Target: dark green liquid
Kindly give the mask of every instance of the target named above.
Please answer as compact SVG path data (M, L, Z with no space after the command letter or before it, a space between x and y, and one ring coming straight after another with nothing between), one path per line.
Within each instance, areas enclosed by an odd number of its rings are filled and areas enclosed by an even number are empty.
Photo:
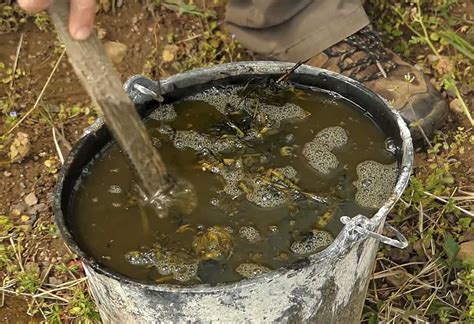
M243 91L214 90L199 98L208 97L205 101L195 97L173 104L178 117L168 122L149 119L147 125L152 137L156 139L163 159L170 170L194 185L198 198L197 208L189 215L172 210L167 218L159 220L148 206L141 211L131 198L135 182L125 159L116 144L109 146L84 170L72 200L70 223L74 235L83 250L105 266L124 275L141 280L181 284L211 283L236 281L243 278L235 269L242 263L252 263L275 269L302 259L305 255L293 253L290 247L293 242L301 240L314 229L325 230L335 237L341 229L340 216L372 215L376 209L361 206L355 201L356 187L353 183L358 179L356 168L363 161L374 161L394 167L395 157L386 150L387 138L366 114L349 101L323 92L307 89L280 90L276 93L257 91L237 107ZM172 276L162 275L153 265L139 266L130 264L125 255L131 251L151 249L158 242L162 249L171 252L179 250L194 258L198 258L192 248L193 240L197 233L213 226L232 229L233 250L231 254L217 260L200 261L196 277L182 282ZM233 197L222 191L225 184L222 176L202 167L221 160L220 170L232 168L246 159L254 162L243 168L262 175L270 169L292 166L297 172L297 180L291 181L303 192L325 197L328 203L318 202L303 195L290 198L282 205L270 208L263 208L246 199L245 186L237 185L237 194ZM336 126L342 127L347 135L347 143L330 150L340 163L326 175L316 171L303 155L305 144L312 141L321 130ZM233 151L198 152L188 147L177 149L168 135L159 130L168 125L174 130L192 130L201 134L210 134L212 143L225 134L245 145ZM259 105L269 104L281 107L288 103L292 103L311 114L305 118L295 118L279 122L269 121L273 126L263 131L259 138L245 139L236 135L241 131L246 134L250 132L249 121L256 117ZM251 226L259 232L261 240L250 242L238 234L241 226ZM375 182L391 189L394 183L383 183L386 174L380 172L365 184L370 187ZM209 103L219 104L227 100L231 103L227 116ZM239 130L223 125L230 120ZM290 147L289 154L282 152L282 147Z

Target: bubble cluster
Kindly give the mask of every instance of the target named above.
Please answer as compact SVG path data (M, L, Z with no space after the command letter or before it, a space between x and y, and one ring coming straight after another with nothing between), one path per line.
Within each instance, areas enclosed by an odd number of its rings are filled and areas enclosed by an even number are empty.
M375 161L370 160L359 163L356 170L357 171L358 179L353 183L357 190L355 197L356 203L363 207L372 208L380 208L390 196L396 183L399 171L396 163L394 163L387 165L379 163Z
M230 166L219 169L219 174L223 177L224 183L223 191L232 197L237 197L243 194L244 192L240 185L243 184L250 189L245 191L246 199L260 207L265 208L271 208L281 206L287 202L287 197L285 193L264 181L259 173L245 173L241 168L234 166ZM297 177L297 171L291 166L286 166L273 169L289 180L296 181Z
M250 243L255 243L260 242L262 238L258 230L255 228L251 226L242 226L239 230L239 235L241 238L246 240Z
M159 273L164 276L171 275L173 276L175 280L182 282L187 281L193 279L197 277L198 265L198 260L186 252L182 251L164 251L159 257L155 259L154 265Z
M186 131L176 131L173 141L175 147L178 149L190 148L197 151L200 151L212 145L212 142L209 136L200 134L193 130L188 130Z
M111 185L108 190L109 193L116 194L120 194L122 192L122 188L120 186L116 185Z
M154 258L155 260L154 252L150 251L141 252L137 251L130 251L132 252L128 252L125 256L126 261L132 265L137 266L143 267L152 266L154 265Z
M213 140L213 142L212 146L208 147L208 149L214 152L221 153L228 153L233 152L238 149L244 148L244 144L237 138L233 136L227 136L229 137L220 138Z
M236 197L241 195L242 191L239 187L239 182L243 180L244 176L242 169L236 168L224 168L221 173L225 183L223 189L225 193L232 197Z
M236 107L238 106L241 100L237 93L237 91L242 87L232 87L218 88L214 87L194 95L187 98L187 100L191 100L202 101L207 103L211 105L218 110L221 114L227 114L229 106Z
M348 140L347 133L345 129L339 126L335 126L333 127L329 127L324 129L317 133L313 141L326 145L329 150L333 150L335 148L340 147L346 144Z
M125 256L126 261L132 265L142 267L155 267L159 274L166 276L172 275L175 280L182 282L196 278L198 269L198 260L184 250L178 250L174 251L168 250L162 250L161 246L157 245L152 249L140 251L134 251L128 252Z
M271 271L271 269L262 265L260 265L252 263L242 263L236 268L236 272L245 278L253 278L263 274Z
M323 174L328 174L339 166L339 162L336 156L330 151L314 142L309 143L305 144L303 154L312 168L319 172Z
M197 132L193 130L180 130L173 132L174 133L164 130L159 130L164 134L170 136L173 140L174 146L178 149L182 149L189 148L198 151L208 150L217 153L222 153L224 152L229 153L243 147L243 145L237 138L230 136L223 138L215 138L207 134L202 134Z
M345 129L339 126L325 128L320 131L311 142L309 142L304 145L303 154L312 168L323 174L328 174L339 166L339 161L335 155L331 151L346 144L348 140L347 133Z
M291 166L284 166L286 167L276 168L274 170L280 173L284 175L283 176L289 180L294 181L298 180L297 179L297 172L295 168Z
M310 114L294 103L287 103L282 106L262 103L258 100L247 96L243 102L241 96L237 93L244 87L226 87L224 88L210 88L198 94L188 97L187 100L197 100L205 102L215 107L220 113L225 114L231 113L233 109L244 110L248 113L255 114L255 106L259 112L263 112L272 121L278 125L281 121L295 119L303 119L309 116Z
M333 238L329 232L318 230L313 230L310 235L301 241L296 241L291 244L290 249L293 253L301 255L311 254L316 252L328 246L333 242Z
M286 195L282 192L267 184L265 184L257 179L253 179L254 186L252 191L246 194L246 199L258 206L264 208L272 208L284 205L287 201Z
M259 110L268 116L269 119L277 123L285 120L304 119L310 115L309 113L304 110L300 107L293 103L287 103L283 106L279 106L267 104L257 104L258 110Z
M174 105L167 104L166 105L162 105L157 109L156 109L148 116L151 118L157 121L162 121L167 122L172 121L177 118L177 114L173 106Z

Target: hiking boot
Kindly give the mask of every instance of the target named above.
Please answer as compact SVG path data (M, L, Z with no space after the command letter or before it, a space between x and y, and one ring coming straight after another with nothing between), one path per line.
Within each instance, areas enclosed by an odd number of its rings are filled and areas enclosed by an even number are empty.
M419 139L424 136L430 136L435 130L439 128L446 117L448 112L448 106L431 84L425 75L413 66L405 62L397 55L384 47L376 33L369 26L350 36L342 41L310 59L306 64L326 69L343 74L361 82L370 89L388 101L394 109L398 110L409 126L413 139Z

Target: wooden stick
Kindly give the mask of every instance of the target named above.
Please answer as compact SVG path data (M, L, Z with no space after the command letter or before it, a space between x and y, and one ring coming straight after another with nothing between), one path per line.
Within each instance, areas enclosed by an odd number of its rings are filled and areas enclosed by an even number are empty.
M130 99L124 91L118 74L106 54L100 41L93 34L86 41L76 41L70 35L68 29L69 0L55 0L49 9L49 14L59 36L65 45L69 60L86 91L93 100L102 111L107 125L112 134L128 158L131 165L136 172L141 185L147 197L151 199L159 193L167 192L171 186L170 178L165 166L159 154L152 144L144 125Z

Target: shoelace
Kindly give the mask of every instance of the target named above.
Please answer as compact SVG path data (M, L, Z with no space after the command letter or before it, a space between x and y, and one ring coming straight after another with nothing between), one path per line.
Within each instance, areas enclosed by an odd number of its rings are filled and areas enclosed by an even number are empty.
M387 74L396 68L397 64L390 60L390 56L376 33L369 27L366 27L342 41L350 45L350 49L345 51L337 50L332 47L323 52L331 58L338 57L338 66L341 73L348 71L351 73L348 76L361 82L365 82L378 79L383 77L387 77ZM354 54L361 51L364 52L366 56L365 58L349 63L345 62L346 58L350 57ZM377 65L378 72L367 75L358 75L363 71L373 65Z

